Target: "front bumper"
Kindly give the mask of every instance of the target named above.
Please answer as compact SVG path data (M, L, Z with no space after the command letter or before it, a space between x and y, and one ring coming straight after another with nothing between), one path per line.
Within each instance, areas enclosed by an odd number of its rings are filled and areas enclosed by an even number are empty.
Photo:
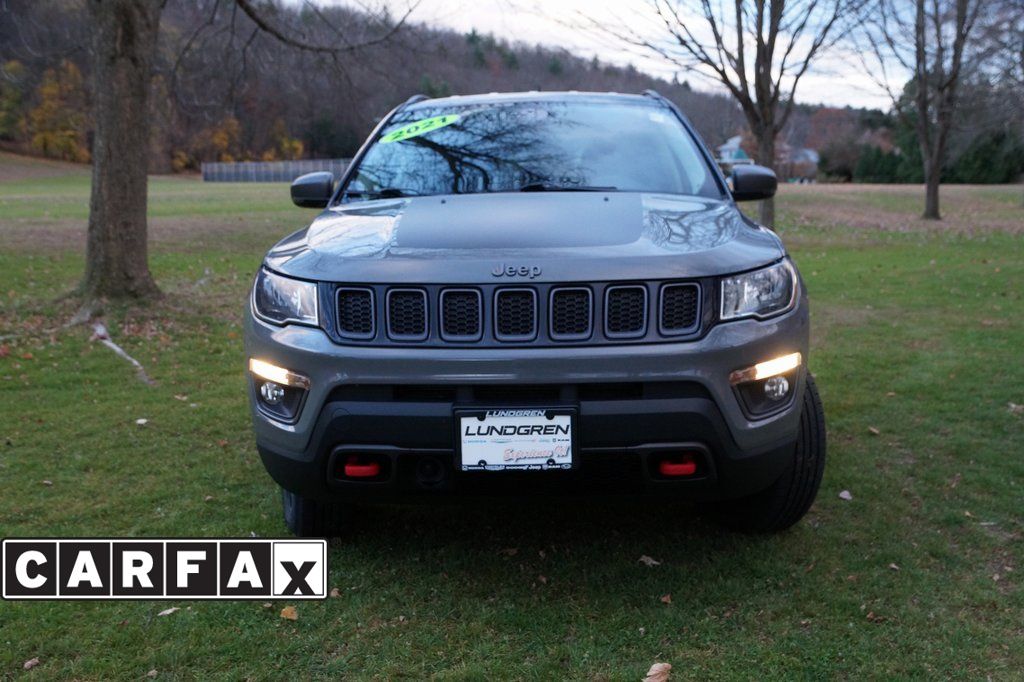
M805 299L791 312L768 321L745 320L716 325L699 341L615 347L481 349L352 347L336 345L319 329L295 326L275 327L246 315L246 354L309 376L310 388L300 416L293 425L270 419L255 407L255 381L248 380L257 445L267 470L282 487L307 497L362 499L425 497L500 492L669 492L693 499L724 499L742 496L769 486L789 462L797 433L806 368L800 367L788 406L769 417L753 421L746 416L728 379L733 371L797 350L807 356L808 319ZM458 472L455 465L454 408L507 406L569 406L578 410L577 427L579 466L571 472ZM685 447L705 452L701 475L684 480L659 479L653 463L666 452ZM371 452L386 464L381 479L370 482L343 480L334 474L338 460L348 452ZM428 457L445 469L442 479L424 482L419 463Z

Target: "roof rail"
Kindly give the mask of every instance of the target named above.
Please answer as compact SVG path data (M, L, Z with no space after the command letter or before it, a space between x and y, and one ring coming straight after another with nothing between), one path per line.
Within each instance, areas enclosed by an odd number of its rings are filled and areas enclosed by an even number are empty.
M657 91L653 89L647 89L642 92L643 96L658 100L664 102L669 102L669 100Z
M414 95L410 97L397 108L398 112L399 111L412 104L429 99L427 95L420 93Z

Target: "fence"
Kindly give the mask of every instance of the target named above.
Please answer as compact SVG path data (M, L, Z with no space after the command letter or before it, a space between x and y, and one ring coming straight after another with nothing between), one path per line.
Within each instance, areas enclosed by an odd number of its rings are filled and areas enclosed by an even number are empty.
M351 159L311 159L307 160L259 162L242 162L232 163L220 162L202 163L201 168L203 182L290 182L302 174L318 171L329 171L339 178Z

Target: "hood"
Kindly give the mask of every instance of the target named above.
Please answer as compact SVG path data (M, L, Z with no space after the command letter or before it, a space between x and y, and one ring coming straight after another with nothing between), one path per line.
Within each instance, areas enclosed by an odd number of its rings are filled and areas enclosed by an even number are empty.
M512 281L571 281L689 278L725 274L754 268L777 260L785 254L778 237L770 231L750 224L730 202L682 196L638 193L556 192L475 194L389 199L348 204L326 210L311 225L279 242L266 256L266 266L284 274L311 280L362 283L487 283L499 276Z

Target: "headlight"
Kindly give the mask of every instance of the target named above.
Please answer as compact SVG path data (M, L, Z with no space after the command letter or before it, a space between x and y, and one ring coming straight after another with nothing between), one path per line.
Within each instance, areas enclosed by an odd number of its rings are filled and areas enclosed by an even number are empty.
M765 318L788 310L795 302L797 275L788 259L775 265L753 272L722 278L722 291L721 320L728 320L746 317Z
M255 312L259 317L276 324L295 323L318 326L317 287L315 283L301 281L281 276L261 268L255 282L253 296L253 304Z

